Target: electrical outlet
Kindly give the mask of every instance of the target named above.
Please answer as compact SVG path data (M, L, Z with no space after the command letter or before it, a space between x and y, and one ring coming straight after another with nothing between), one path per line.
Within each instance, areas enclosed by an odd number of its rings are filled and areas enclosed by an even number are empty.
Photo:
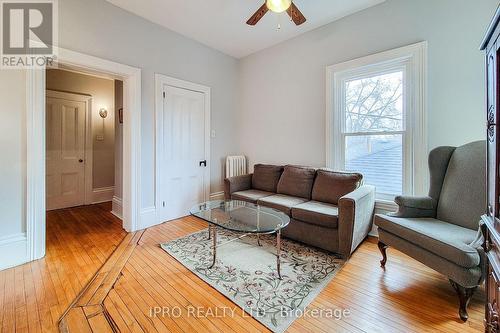
M216 138L216 130L212 129L214 130L211 130L211 138Z

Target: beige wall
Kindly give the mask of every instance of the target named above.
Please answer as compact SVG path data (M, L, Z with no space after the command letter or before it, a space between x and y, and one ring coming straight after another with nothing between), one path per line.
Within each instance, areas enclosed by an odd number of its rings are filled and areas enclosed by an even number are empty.
M93 188L96 189L110 187L114 186L115 180L115 114L114 81L109 79L101 78L63 70L55 69L48 69L46 77L47 89L83 94L87 94L92 96L92 117L93 155ZM103 107L108 110L108 116L104 119L99 116L99 110ZM97 140L97 136L103 136L103 140Z

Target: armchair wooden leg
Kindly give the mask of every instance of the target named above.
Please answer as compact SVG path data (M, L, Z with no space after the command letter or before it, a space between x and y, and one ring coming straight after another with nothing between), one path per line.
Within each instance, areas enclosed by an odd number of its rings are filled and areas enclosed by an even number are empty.
M465 323L468 319L467 307L473 294L477 288L477 287L470 288L464 287L460 285L454 281L450 279L449 278L450 283L457 293L457 294L459 298L459 313L460 319Z
M380 241L378 241L378 247L381 253L383 258L380 262L382 268L385 268L385 265L387 261L386 249L388 248L388 245L387 245Z

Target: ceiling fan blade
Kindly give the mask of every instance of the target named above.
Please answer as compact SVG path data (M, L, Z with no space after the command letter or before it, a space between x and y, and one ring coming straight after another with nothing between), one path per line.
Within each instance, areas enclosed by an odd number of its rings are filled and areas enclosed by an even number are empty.
M287 10L287 12L288 14L296 25L300 25L306 22L306 18L304 16L300 11L295 5L292 1L292 3L291 5Z
M253 26L259 22L260 20L268 11L269 10L266 4L264 3L250 18L246 23Z

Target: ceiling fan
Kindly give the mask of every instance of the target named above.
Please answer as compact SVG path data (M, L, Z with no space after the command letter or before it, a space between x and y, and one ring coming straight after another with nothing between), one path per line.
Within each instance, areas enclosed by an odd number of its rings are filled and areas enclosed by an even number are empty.
M270 10L276 13L281 13L286 11L292 20L296 25L300 25L307 21L304 16L291 0L266 0L264 4L254 13L246 23L253 26L257 24L264 15Z

